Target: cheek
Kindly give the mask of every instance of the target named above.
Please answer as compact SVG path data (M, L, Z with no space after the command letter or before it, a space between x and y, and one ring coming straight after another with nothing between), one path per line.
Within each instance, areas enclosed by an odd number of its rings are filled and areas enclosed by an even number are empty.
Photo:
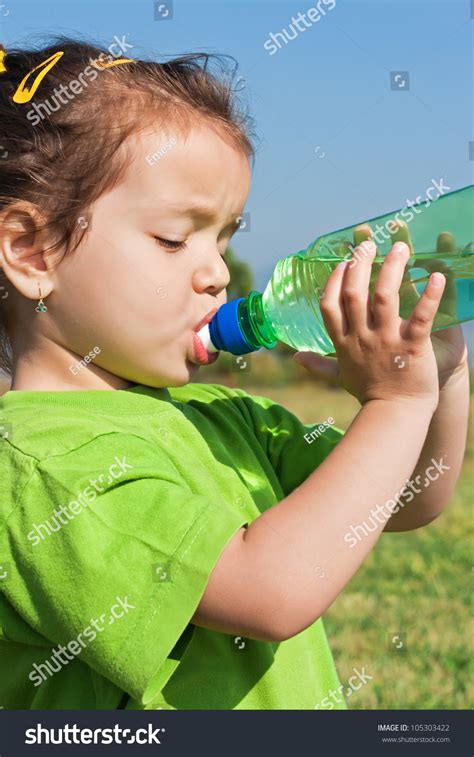
M134 327L134 330L141 334L139 341L144 341L158 345L167 351L172 352L190 347L192 341L191 328L192 317L186 307L186 298L178 298L176 291L159 287L153 289L151 293L151 302L149 298L146 306L147 311L140 322L138 310Z
M125 252L118 248L104 235L99 237L97 232L91 231L74 253L64 258L60 271L60 277L61 288L79 292L81 296L94 295L94 302L99 302L104 299L110 302L119 301L121 297L126 298L128 293L133 291L137 283L137 277L133 275L133 262ZM94 304L91 300L88 304L92 306Z
M193 324L193 315L191 303L192 288L185 271L175 269L167 276L161 275L157 277L157 283L153 282L153 314L159 324L160 332L176 335L186 332L188 336Z
M124 235L119 246L118 240L106 237L98 239L98 233L93 231L71 256L64 259L64 266L58 279L58 304L71 330L75 333L76 327L101 340L101 344L115 350L121 348L127 351L152 351L159 345L174 352L174 345L181 351L191 340L190 284L189 272L177 265L178 261L170 261L146 243L141 245Z

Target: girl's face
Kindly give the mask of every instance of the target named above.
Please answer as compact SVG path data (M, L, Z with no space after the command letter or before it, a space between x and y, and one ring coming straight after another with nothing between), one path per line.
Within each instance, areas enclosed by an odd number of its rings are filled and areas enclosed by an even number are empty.
M133 136L129 143L133 158L122 181L92 205L90 217L78 219L81 225L88 223L87 233L75 252L65 257L52 275L53 289L48 303L53 322L48 330L54 341L68 350L68 366L72 350L81 359L96 348L93 364L103 380L110 373L111 384L118 388L135 382L158 387L185 385L197 374L198 364L194 349L193 332L205 316L225 303L229 273L223 257L232 235L238 226L250 185L250 170L247 158L218 136L215 131L203 125L192 129L187 138L172 133L155 132ZM95 368L85 368L75 379L83 386L82 372L87 371L86 388L94 388Z

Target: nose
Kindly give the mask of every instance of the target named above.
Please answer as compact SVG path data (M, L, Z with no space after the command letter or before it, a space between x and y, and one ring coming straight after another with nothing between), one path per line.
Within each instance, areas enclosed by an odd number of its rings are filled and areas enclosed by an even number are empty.
M224 260L219 252L211 256L205 256L198 262L194 271L192 280L194 290L199 293L207 292L213 294L217 294L229 285L230 279L230 273Z

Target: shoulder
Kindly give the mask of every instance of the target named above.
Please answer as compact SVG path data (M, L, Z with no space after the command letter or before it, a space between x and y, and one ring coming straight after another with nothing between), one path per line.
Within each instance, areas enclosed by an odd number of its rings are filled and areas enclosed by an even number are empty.
M246 398L251 399L251 395L241 389L228 387L217 383L202 384L196 383L191 383L184 386L168 389L173 400L177 404L186 404L207 415L211 413L225 416L236 412L241 413L243 408L242 400Z
M49 408L47 412L32 413L23 409L0 416L0 457L4 462L8 460L24 467L26 461L35 468L50 460L62 461L71 460L75 454L82 457L88 454L92 457L106 450L118 447L121 451L132 448L144 450L152 445L152 430L156 424L151 417L148 427L140 418L136 423L120 421L106 415L102 417L93 416L85 410L76 410L72 413L63 411L59 408Z
M234 425L234 434L238 426L249 428L254 433L258 434L262 432L266 433L272 429L285 427L290 428L296 423L301 423L288 409L269 397L252 394L240 388L232 388L218 384L190 384L174 389L169 389L175 401L185 403L195 408L201 415L212 417L220 423L220 427L223 432L227 422Z
M170 394L174 400L185 402L190 402L194 400L205 402L211 402L216 399L239 399L242 395L249 396L247 393L240 389L227 387L227 386L215 383L190 383L184 386L169 388Z

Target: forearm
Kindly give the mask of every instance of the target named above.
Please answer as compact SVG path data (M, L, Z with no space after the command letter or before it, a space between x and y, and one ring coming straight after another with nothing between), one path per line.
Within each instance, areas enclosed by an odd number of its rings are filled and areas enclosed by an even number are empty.
M439 515L452 497L462 465L465 451L469 409L469 376L466 364L443 388L440 392L438 407L433 415L427 436L417 464L410 476L406 492L400 496L400 510L392 515L386 526L384 531L402 531L415 529L432 521Z
M249 526L244 537L247 564L250 568L254 586L258 586L262 613L273 613L272 625L277 627L280 621L291 636L309 625L327 609L352 577L379 537L390 514L373 516L379 504L391 500L413 470L425 440L433 410L422 405L375 400L364 405L337 446L309 478L277 505L269 509ZM346 537L361 531L361 524L372 516L374 528L357 539Z

